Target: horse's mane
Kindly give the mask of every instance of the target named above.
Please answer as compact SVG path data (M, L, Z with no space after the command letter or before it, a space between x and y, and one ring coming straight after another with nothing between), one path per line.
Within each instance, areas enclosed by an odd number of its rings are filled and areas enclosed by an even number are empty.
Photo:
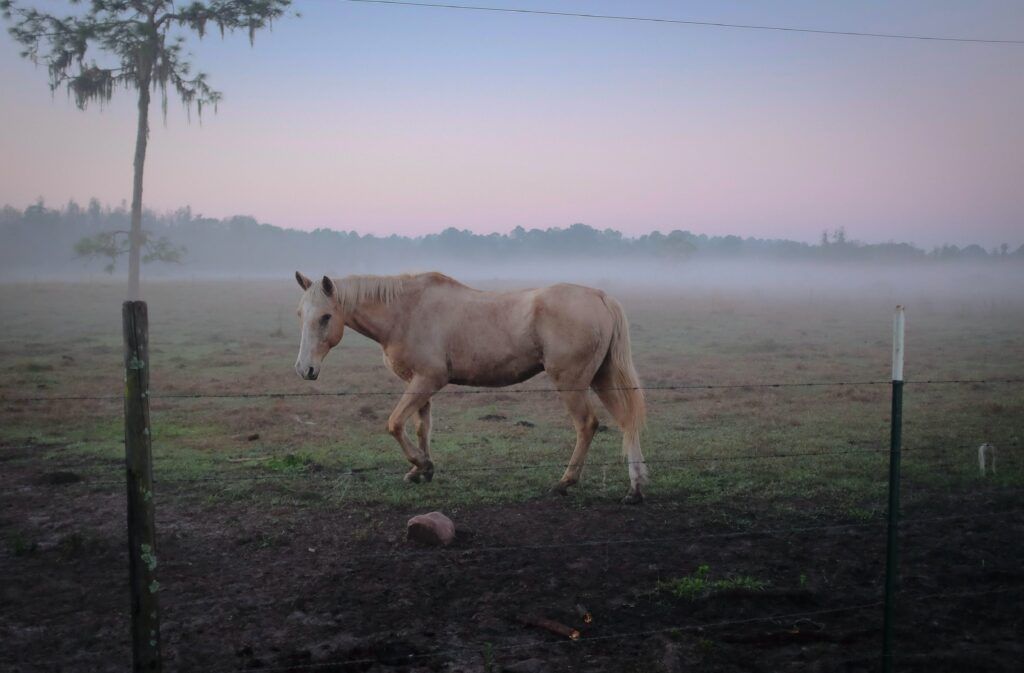
M389 304L400 296L407 282L421 276L428 276L428 281L458 283L447 276L436 272L425 274L406 274L385 276L371 275L350 275L335 281L335 296L343 313L348 313L361 303ZM314 287L319 288L320 284L315 282Z
M335 281L335 296L343 313L348 313L361 303L367 302L389 304L397 298L402 290L404 282L410 277L409 275L391 276L361 275L351 275Z

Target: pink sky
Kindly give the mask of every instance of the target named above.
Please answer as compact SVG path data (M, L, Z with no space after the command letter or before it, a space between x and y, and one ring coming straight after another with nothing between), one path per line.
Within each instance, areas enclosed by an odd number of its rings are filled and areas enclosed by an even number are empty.
M154 104L145 198L147 207L166 211L186 204L209 217L249 213L261 221L303 229L328 227L382 234L424 234L452 226L483 232L568 225L577 221L634 234L679 228L702 233L817 240L822 229L842 226L856 239L1020 245L1024 233L1024 47L905 43L521 17L467 16L463 13L312 3L302 6L304 18L283 22L249 49L244 38L203 42L195 57L226 95L219 113L190 126L174 102L165 128ZM61 92L51 99L43 71L20 59L10 38L0 37L0 112L5 120L0 138L0 202L22 207L42 195L51 205L95 196L114 205L130 195L134 116L132 96L122 92L106 110L77 111ZM859 12L839 3L814 13L814 3L793 2L780 16L795 25L1018 37L1024 35L1024 11L1019 4L912 3L897 16ZM704 19L781 22L746 3L731 2L692 9ZM679 16L679 4L598 2L604 12Z

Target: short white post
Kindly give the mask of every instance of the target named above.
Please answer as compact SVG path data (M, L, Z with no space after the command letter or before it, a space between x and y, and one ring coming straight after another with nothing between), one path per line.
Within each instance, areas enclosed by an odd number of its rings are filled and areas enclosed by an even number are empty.
M892 377L892 381L896 381L903 382L904 356L904 334L905 318L903 306L896 306L893 325Z
M980 473L981 477L985 477L987 473L987 463L991 465L991 472L994 476L996 472L996 447L992 444L987 442L980 445L978 451L978 457Z

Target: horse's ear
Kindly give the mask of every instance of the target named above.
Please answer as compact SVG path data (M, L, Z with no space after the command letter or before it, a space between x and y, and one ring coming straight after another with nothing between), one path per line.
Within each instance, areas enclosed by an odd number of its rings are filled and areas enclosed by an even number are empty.
M299 272L297 270L295 273L295 277L299 285L303 290L307 290L312 284L311 280Z
M334 283L329 277L325 275L321 281L323 293L327 296L332 296L334 291Z

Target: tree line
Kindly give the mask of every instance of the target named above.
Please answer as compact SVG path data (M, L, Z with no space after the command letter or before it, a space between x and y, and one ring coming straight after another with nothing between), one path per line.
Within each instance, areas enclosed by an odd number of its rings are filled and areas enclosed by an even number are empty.
M842 229L825 233L816 244L790 240L698 234L681 230L630 237L611 229L601 230L579 223L563 228L529 229L520 226L507 233L480 234L454 228L423 236L380 236L328 229L301 231L261 223L248 215L221 219L204 217L185 207L170 213L143 212L142 227L150 246L149 261L172 262L151 266L148 275L264 275L289 273L298 268L351 273L389 273L405 269L423 270L453 264L477 263L482 265L551 260L599 258L658 262L673 265L701 259L755 259L780 261L861 262L949 262L953 261L1024 262L1024 245L1012 250L1008 244L989 250L977 245L946 245L926 250L904 242L866 243L850 240ZM67 277L123 269L123 250L103 245L111 233L129 229L132 215L127 206L109 207L92 198L84 207L72 200L60 208L49 207L41 200L21 210L7 204L0 212L0 263L6 277L54 273Z

